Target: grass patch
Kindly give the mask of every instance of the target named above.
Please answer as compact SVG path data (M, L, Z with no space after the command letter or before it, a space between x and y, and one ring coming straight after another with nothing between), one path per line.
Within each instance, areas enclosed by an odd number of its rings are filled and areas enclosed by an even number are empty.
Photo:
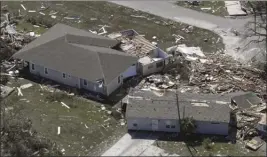
M102 111L100 107L101 104L79 97L66 95L65 93L56 92L52 93L42 90L39 85L33 82L30 82L34 84L32 87L22 90L23 96L17 96L17 92L13 92L10 96L6 98L7 103L7 107L13 107L15 111L26 117L31 119L34 128L37 132L46 137L55 141L61 149L59 150L65 149L65 155L79 155L83 156L90 155L100 155L116 141L112 141L123 135L126 131L124 127L119 125L117 121L111 116L107 114L107 111ZM24 79L25 80L19 80L20 85L21 84L29 83L29 81ZM57 135L57 127L61 126L61 131L60 135ZM71 108L69 109L63 106L59 101L63 102ZM10 81L13 85L13 80Z
M199 5L192 5L189 3L185 1L177 1L176 4L183 7L192 9L198 11L207 13L212 14L217 16L221 16L224 17L229 15L225 6L225 5L224 1L201 1L200 0ZM200 8L210 8L208 7L212 8L209 10L203 10Z
M211 53L225 49L221 39L217 44L216 42L220 37L214 33L207 30L194 27L192 33L187 33L182 29L188 27L188 25L171 21L163 18L142 12L116 5L116 4L105 2L94 2L90 1L76 2L65 1L59 2L53 1L43 3L50 7L42 12L46 14L44 15L38 14L41 7L41 2L31 2L25 1L21 3L29 10L35 10L38 12L30 13L22 9L19 2L3 2L3 5L8 5L8 10L11 12L18 13L18 8L25 17L21 19L17 27L19 29L35 30L43 33L46 29L41 27L37 28L33 27L29 21L27 22L26 18L33 17L40 21L41 18L44 21L48 21L53 24L58 22L67 24L81 29L98 31L100 27L99 25L109 25L106 30L110 33L127 29L134 29L141 34L145 35L148 40L157 42L160 48L164 49L171 46L175 45L175 37L171 36L174 34L178 34L186 38L179 43L189 46L200 46L204 52ZM57 17L54 20L49 13L58 12L53 15ZM66 19L63 17L78 17L78 19ZM158 38L155 40L151 39L154 35ZM130 15L139 16L144 16L142 17L134 17ZM207 42L203 41L208 38Z

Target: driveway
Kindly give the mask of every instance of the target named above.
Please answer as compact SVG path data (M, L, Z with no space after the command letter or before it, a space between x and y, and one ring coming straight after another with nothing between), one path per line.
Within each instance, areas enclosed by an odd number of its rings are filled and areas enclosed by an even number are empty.
M181 7L174 4L174 1L110 1L113 3L120 5L152 14L176 21L184 23L212 31L221 36L225 45L225 53L229 54L234 58L245 62L250 59L260 51L262 51L262 46L257 44L252 45L247 49L241 49L238 53L235 49L239 47L244 47L249 41L249 39L242 40L241 36L235 36L231 31L231 29L235 29L239 31L244 32L245 24L249 21L251 21L251 18L237 19L232 19L220 17L186 8Z
M116 143L109 149L104 153L103 152L102 156L139 156L148 148L154 143L157 138L157 135L153 135L152 133L139 133L139 132L137 133L132 135L128 133L126 134Z

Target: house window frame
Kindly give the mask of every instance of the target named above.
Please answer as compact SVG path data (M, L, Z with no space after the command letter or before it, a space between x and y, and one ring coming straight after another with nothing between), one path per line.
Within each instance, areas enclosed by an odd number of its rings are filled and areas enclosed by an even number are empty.
M34 72L35 68L35 64L33 63L31 63L31 70L33 70Z
M48 75L48 70L45 66L44 70L44 74Z
M160 68L163 67L164 63L165 62L161 61L156 63L156 68Z
M152 69L154 67L153 63L149 65L148 64L148 69Z
M88 85L87 79L86 81L84 78L83 83L83 85L86 86Z
M166 128L169 128L167 129L171 128L171 125L166 125Z
M137 123L133 123L133 126L136 127L139 125Z
M121 76L119 76L118 79L118 83L121 83Z
M62 76L65 80L66 78L66 73L62 73Z
M171 125L171 128L174 129L175 127L175 125Z

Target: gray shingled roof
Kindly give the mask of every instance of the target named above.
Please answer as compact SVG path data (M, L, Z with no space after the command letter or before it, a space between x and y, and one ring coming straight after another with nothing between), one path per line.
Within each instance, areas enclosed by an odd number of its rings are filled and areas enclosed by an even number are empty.
M108 84L122 72L137 61L137 57L131 56L125 53L109 48L119 43L116 40L94 34L93 33L78 29L62 24L57 24L51 28L40 37L36 39L19 51L12 56L15 58L22 59L28 61L59 71L67 73L74 76L92 81L104 78L106 84Z
M222 96L213 94L213 95L204 94L182 93L178 93L179 98L180 114L181 118L186 117L192 117L196 120L200 121L219 122L229 122L230 118L230 110L229 105L231 100L231 96L239 94L240 93L235 93ZM167 96L159 97L157 96L150 91L144 91L133 89L130 92L129 104L126 109L126 117L154 118L165 119L173 118L178 117L178 113L176 101L175 93L171 92L166 95ZM207 106L197 106L202 104ZM156 108L156 110L153 109Z
M129 103L126 108L126 117L129 118L137 118L135 117L143 118L162 119L178 119L178 112L176 103L175 103L171 101L167 102L169 101L148 100L132 99L130 97L129 102Z

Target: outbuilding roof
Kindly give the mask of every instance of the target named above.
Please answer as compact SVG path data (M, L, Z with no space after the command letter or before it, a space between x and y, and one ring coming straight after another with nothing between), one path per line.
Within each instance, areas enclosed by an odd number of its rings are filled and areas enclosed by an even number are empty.
M241 93L233 93L223 96L214 94L210 95L206 94L181 93L178 93L178 99L180 112L180 116L182 119L186 117L192 117L197 121L220 122L224 122L228 123L230 120L230 112L231 110L229 106L231 102L231 97ZM133 88L128 96L128 104L126 110L126 117L138 118L147 118L170 119L179 119L178 115L177 100L174 92L167 92L165 96L159 97L151 91L145 91L134 89Z

